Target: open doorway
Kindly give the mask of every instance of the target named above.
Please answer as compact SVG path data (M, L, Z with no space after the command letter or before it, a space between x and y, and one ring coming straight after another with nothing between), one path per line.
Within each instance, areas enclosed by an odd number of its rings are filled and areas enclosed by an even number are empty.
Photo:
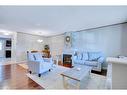
M0 58L4 58L5 56L5 47L4 49L5 44L5 40L1 38L0 39Z

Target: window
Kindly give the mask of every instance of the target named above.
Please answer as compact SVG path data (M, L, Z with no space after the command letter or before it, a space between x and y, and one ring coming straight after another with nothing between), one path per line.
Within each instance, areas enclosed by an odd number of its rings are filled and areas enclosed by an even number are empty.
M0 42L0 50L2 50L2 42Z

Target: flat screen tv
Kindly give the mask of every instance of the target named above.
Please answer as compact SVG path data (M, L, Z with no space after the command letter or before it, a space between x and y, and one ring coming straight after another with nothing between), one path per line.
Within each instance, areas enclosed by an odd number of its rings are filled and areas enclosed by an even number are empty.
M6 40L6 47L11 47L11 40Z

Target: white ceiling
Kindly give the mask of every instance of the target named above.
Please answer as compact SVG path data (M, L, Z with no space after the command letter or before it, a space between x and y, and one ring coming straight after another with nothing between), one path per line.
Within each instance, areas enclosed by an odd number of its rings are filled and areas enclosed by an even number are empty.
M47 36L51 36L61 34L65 32L67 32L79 30L93 28L108 25L125 22L127 21L127 6L75 6L71 7L67 6L0 6L0 29L8 30L13 31L22 32L39 35Z

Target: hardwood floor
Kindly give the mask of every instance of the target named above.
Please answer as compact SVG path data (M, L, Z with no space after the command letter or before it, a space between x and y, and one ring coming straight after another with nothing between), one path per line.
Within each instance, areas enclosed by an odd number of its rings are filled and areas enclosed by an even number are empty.
M4 65L0 66L0 89L20 89L18 90L23 89L43 89L42 87L32 80L26 76L27 70L16 64L12 64L14 65Z
M20 66L16 64L12 64L10 65L1 65L0 68L0 89L16 89L21 90L25 89L27 90L34 89L36 90L41 89L45 89L43 88L35 82L26 76L26 74L28 71ZM99 72L92 71L92 73L94 73L106 76L106 71L102 70L102 72L98 73Z

